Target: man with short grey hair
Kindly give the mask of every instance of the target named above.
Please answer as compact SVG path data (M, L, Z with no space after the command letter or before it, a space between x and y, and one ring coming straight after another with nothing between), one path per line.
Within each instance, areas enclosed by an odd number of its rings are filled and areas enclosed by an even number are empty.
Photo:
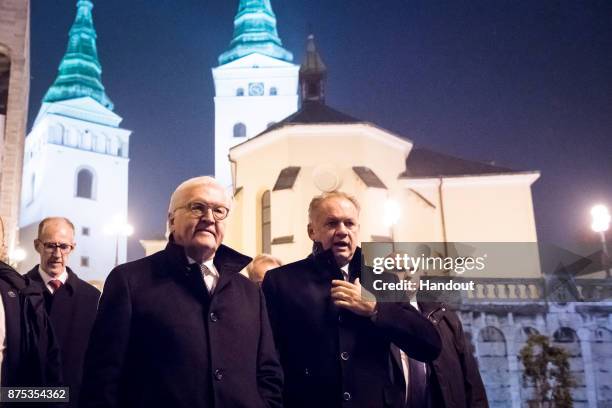
M307 258L269 271L265 276L262 287L265 293L273 331L285 374L284 404L285 408L336 407L348 406L373 408L403 407L403 390L391 378L390 342L397 344L411 356L421 361L432 361L440 352L440 338L433 324L407 303L379 302L362 294L360 282L361 264L361 251L359 247L359 204L355 198L343 192L336 191L323 194L312 199L308 212L309 220L306 231L313 242L313 252Z
M142 259L119 266L112 271L106 281L86 360L84 386L81 400L84 407L171 407L175 408L234 407L281 407L282 374L275 350L264 299L258 286L239 273L250 262L249 258L223 245L226 222L232 204L230 195L211 177L204 176L190 179L180 184L171 196L168 213L169 242L164 250Z

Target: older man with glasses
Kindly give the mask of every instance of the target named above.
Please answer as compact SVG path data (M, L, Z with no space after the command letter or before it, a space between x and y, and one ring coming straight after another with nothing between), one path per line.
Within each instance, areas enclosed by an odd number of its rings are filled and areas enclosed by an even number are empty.
M74 226L69 219L61 217L50 217L42 220L38 227L38 236L33 245L40 256L40 264L35 265L26 275L46 288L43 292L45 308L53 326L60 346L63 377L66 385L70 387L70 402L65 406L76 407L82 378L83 361L89 338L96 314L100 293L94 286L80 279L68 265L70 255L76 245L74 238L75 231Z
M281 407L282 372L276 354L263 297L258 286L239 273L251 260L222 244L232 198L212 177L198 177L186 181L177 187L171 197L168 212L169 243L164 250L145 258L115 268L106 281L86 360L84 388L81 398L82 407Z

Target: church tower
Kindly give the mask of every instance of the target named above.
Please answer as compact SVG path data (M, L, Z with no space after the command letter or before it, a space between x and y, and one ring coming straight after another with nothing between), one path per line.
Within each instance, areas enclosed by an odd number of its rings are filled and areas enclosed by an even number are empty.
M31 242L37 235L37 224L47 216L65 216L75 224L75 238L77 245L71 256L70 263L81 277L87 280L103 280L115 265L126 261L126 237L120 235L115 227L119 220L127 220L129 143L130 131L119 127L122 118L113 112L113 104L107 95L101 80L101 66L97 56L96 37L92 16L93 3L89 0L78 0L76 17L71 28L66 52L59 66L57 78L44 97L43 103L25 143L20 225L22 246L27 247L28 257L22 264L25 269L39 263Z
M283 48L276 27L276 18L269 0L240 0L237 13L234 19L234 29L233 38L227 51L220 55L218 67L212 69L215 88L215 177L226 186L232 185L232 171L228 157L230 148L258 134L296 111L298 107L298 66L291 63L293 59L292 53Z

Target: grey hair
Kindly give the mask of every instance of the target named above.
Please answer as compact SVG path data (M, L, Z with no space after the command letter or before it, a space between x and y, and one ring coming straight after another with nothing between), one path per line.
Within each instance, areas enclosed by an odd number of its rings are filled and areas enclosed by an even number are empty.
M197 186L202 186L213 185L222 189L225 193L230 205L230 210L233 199L233 195L217 181L214 177L210 176L198 176L187 180L182 182L174 191L171 195L168 210L168 215L172 214L177 209L178 205L178 201L182 192Z
M318 211L322 203L327 200L333 198L342 198L347 200L351 202L357 210L357 213L359 213L361 208L359 203L357 199L353 196L347 193L341 191L335 190L336 191L326 192L320 195L313 197L309 205L308 214L309 222L313 221L314 214Z

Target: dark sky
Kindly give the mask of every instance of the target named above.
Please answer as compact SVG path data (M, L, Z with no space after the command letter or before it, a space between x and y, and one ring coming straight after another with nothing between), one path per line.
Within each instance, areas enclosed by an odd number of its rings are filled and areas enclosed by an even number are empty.
M538 239L571 247L586 242L598 242L589 228L589 208L598 201L612 206L612 2L605 0L584 1L506 0L272 0L280 35L286 48L293 52L297 63L301 62L309 24L316 35L318 46L329 71L327 103L335 108L409 138L417 145L465 158L486 161L521 170L539 170L543 174L533 187ZM130 248L130 258L142 256L137 240L162 234L169 194L180 181L196 175L213 173L214 89L210 70L230 42L238 0L94 0L94 20L98 35L98 50L103 69L103 82L124 127L133 131L130 145L129 216L136 229ZM30 126L40 107L43 94L52 83L65 49L68 31L74 17L76 0L32 0Z

